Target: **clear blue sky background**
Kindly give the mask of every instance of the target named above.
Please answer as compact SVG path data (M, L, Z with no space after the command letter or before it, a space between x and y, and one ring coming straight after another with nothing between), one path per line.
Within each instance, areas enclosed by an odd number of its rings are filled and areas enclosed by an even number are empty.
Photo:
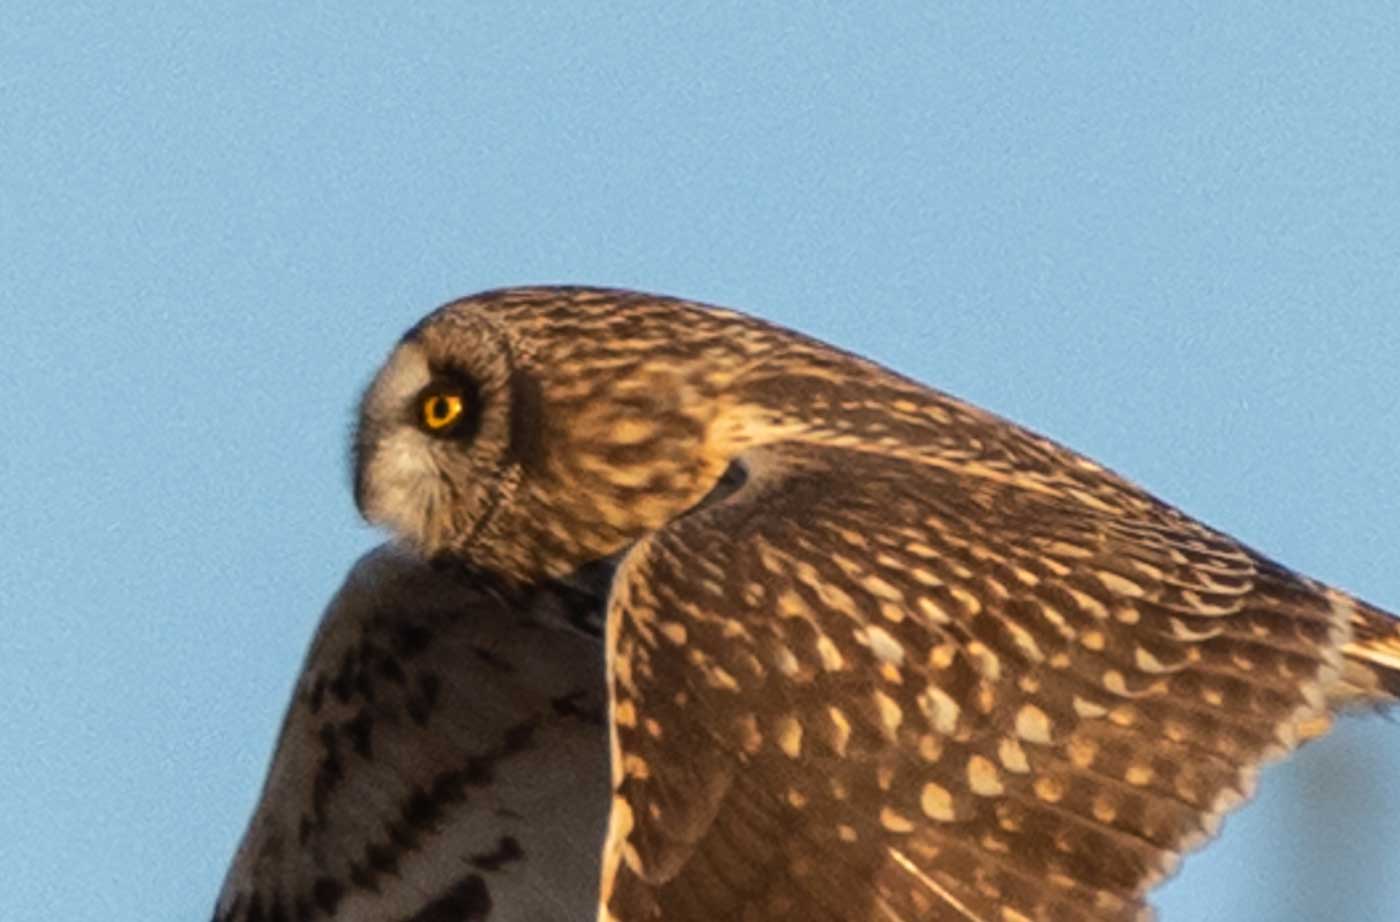
M1391 607L1400 607L1400 22L1394 4L1139 3L1018 5L717 3L705 4L392 4L361 14L330 4L14 3L0 12L0 880L0 920L204 919L255 797L293 677L322 605L355 555L378 539L357 521L347 488L345 445L357 393L398 333L437 302L489 286L530 281L581 281L668 291L745 308L867 354L1062 439L1284 561ZM1261 799L1159 896L1167 922L1391 921L1400 916L1400 727L1359 721L1266 776Z

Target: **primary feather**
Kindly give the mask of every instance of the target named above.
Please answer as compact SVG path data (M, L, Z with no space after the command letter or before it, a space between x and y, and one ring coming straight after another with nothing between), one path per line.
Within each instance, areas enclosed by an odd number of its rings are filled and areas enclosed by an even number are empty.
M499 922L573 922L593 912L607 796L602 653L597 634L599 599L556 583L521 591L459 567L432 566L408 552L385 545L360 559L326 611L297 683L260 800L213 911L214 922L282 922L333 919L345 922L434 922L447 919Z

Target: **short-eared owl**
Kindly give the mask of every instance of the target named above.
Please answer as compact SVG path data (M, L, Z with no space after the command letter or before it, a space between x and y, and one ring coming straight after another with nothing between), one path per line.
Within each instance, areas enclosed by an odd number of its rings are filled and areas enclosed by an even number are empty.
M652 295L580 288L526 288L490 292L442 306L407 333L365 394L354 447L356 499L363 513L425 558L474 569L518 593L605 566L611 785L596 904L600 920L865 922L1107 922L1151 917L1146 894L1249 793L1259 766L1324 731L1340 708L1388 703L1400 692L1400 631L1391 615L1276 563L1058 444L854 355L739 313Z

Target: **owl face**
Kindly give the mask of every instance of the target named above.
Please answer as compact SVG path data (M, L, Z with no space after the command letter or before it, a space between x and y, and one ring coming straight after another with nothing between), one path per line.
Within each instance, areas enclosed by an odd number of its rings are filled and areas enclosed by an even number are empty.
M430 315L403 337L365 393L353 445L355 496L362 514L428 555L450 554L519 580L560 575L615 552L697 502L721 479L732 451L716 438L723 409L725 347L707 348L707 341L724 342L707 314L709 334L686 323L686 306L654 300L626 309L610 298L587 298L588 292L520 289L453 302Z
M451 336L433 335L425 325L410 332L393 351L363 396L353 450L356 503L367 520L386 527L421 550L431 553L469 544L476 533L490 524L492 511L515 485L508 432L510 371L506 355L490 349L491 330L484 324L458 324Z

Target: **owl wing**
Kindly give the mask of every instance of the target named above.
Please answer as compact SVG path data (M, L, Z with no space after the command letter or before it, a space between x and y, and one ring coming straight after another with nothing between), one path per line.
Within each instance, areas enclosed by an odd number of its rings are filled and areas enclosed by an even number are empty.
M227 877L212 917L218 922L250 922L322 918L365 920L578 920L594 908L607 797L602 655L599 637L571 629L601 606L560 589L509 596L478 576L433 568L386 545L363 557L329 606L298 681L259 803Z
M1173 869L1180 854L1213 834L1223 813L1248 796L1258 765L1326 727L1325 686L1337 674L1347 603L1156 501L1119 508L1088 495L1029 488L991 469L961 472L861 451L805 444L769 446L741 458L749 478L736 493L674 521L635 546L619 567L608 612L614 793L603 871L601 918L622 920L916 920L998 922L1151 919L1144 894Z

